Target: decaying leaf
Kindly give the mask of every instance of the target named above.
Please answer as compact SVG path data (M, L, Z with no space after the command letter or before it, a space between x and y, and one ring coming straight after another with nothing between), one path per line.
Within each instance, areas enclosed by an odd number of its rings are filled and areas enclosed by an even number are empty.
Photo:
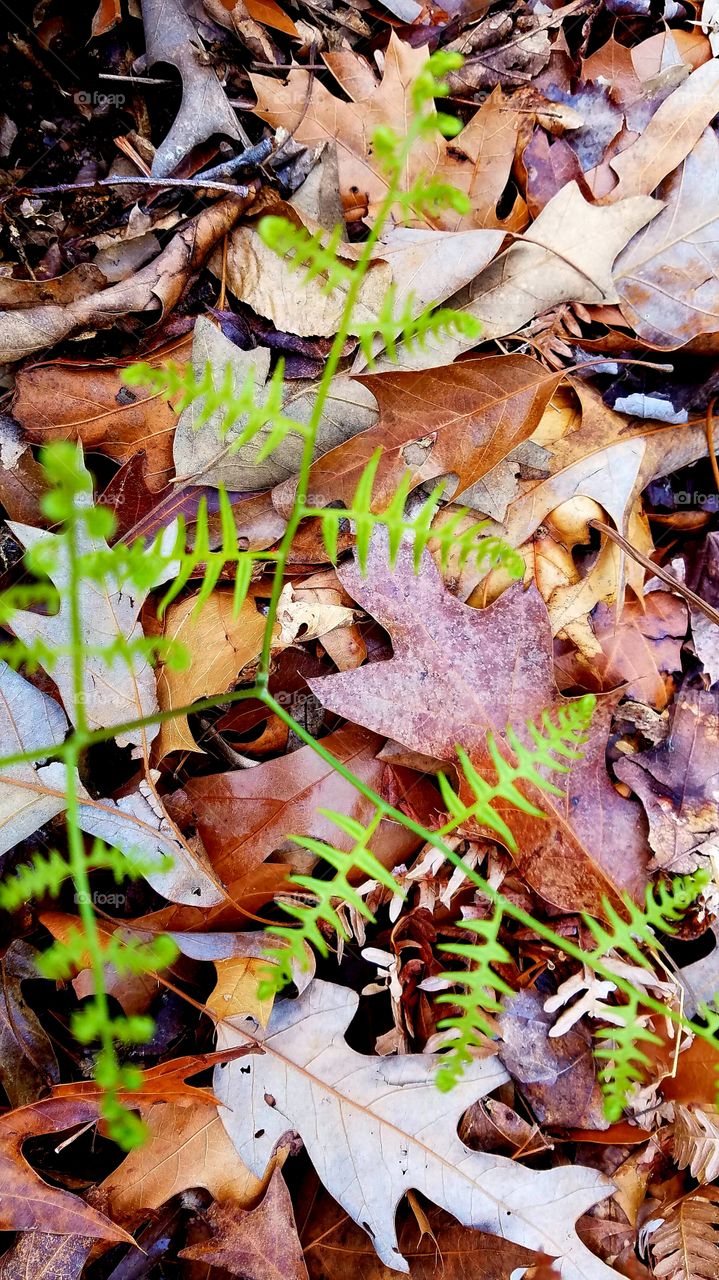
M588 204L575 181L569 183L556 193L522 237L481 272L464 294L452 300L451 304L482 322L482 341L516 332L541 313L564 302L595 304L615 303L619 300L612 274L613 262L632 237L661 210L660 203L646 196L635 196L607 207ZM398 356L402 369L422 369L445 364L477 344L475 339L452 338L439 341L430 337L424 347L401 348ZM390 367L380 359L378 369Z
M652 1234L650 1243L654 1264L654 1274L662 1280L715 1280L719 1275L719 1246L716 1233L717 1209L719 1205L719 1187L714 1185L691 1192L666 1210L664 1219Z
M240 1074L232 1063L216 1071L215 1091L228 1108L221 1118L240 1156L260 1177L268 1167L275 1145L288 1129L298 1129L321 1180L353 1219L369 1233L380 1259L393 1270L410 1270L398 1248L394 1215L401 1196L412 1187L462 1222L560 1258L564 1280L608 1280L612 1272L581 1244L572 1226L577 1216L609 1193L603 1177L591 1170L572 1166L539 1172L500 1157L470 1152L457 1135L457 1121L470 1102L492 1090L507 1077L496 1058L476 1059L453 1092L441 1094L432 1081L437 1060L428 1054L378 1058L360 1055L348 1047L343 1035L359 1004L356 993L316 979L298 1000L277 1003L265 1033L249 1018L220 1033L230 1044L259 1043L263 1053L242 1060L251 1070Z
M143 388L131 388L123 386L120 366L51 362L25 366L17 376L13 414L31 440L43 444L55 439L80 440L86 450L97 450L122 463L143 450L145 455L143 470L150 492L159 492L173 474L172 444L178 417L166 400L148 394ZM189 357L189 339L184 340L150 357L149 363L157 368L171 358L180 364Z
M419 575L414 575L411 550L402 549L394 573L389 569L386 550L379 537L374 537L366 578L355 565L340 570L339 577L349 593L391 633L394 653L393 659L308 682L326 707L428 756L456 762L456 746L462 745L480 772L492 772L486 748L486 733L493 732L500 743L508 722L518 729L529 719L537 719L544 708L562 705L553 676L549 619L538 591L515 586L486 610L464 606L446 591L435 565L425 553ZM515 835L518 848L513 855L524 877L542 896L563 909L596 911L605 896L615 900L618 888L641 893L644 880L644 836L637 824L637 810L627 806L610 782L604 761L607 731L600 712L581 761L573 764L564 779L562 799L536 795L536 804L552 820L534 819L500 803L497 807Z
M180 109L172 127L155 153L151 170L156 177L171 173L191 149L214 134L221 134L236 140L242 140L242 132L215 71L203 54L202 41L181 0L143 0L142 9L145 31L147 66L166 62L176 67L182 78L183 91Z
M281 1172L275 1168L263 1199L255 1209L245 1210L228 1201L216 1203L205 1218L213 1234L209 1241L184 1249L179 1257L222 1268L246 1280L307 1280L308 1275L297 1233L291 1199Z
M689 1107L676 1103L675 1108L674 1133L674 1155L680 1168L689 1167L693 1177L702 1184L714 1182L719 1174L719 1110L715 1107Z
M53 302L32 308L4 312L0 317L0 360L11 362L48 347L83 329L112 326L120 316L135 312L149 312L157 320L176 304L193 273L201 266L212 247L232 226L251 199L251 195L247 197L230 197L205 209L184 224L158 256L131 277L97 293L79 298L66 307Z
M650 826L650 843L654 853L654 866L676 873L686 872L706 864L705 860L719 852L719 796L717 792L717 755L719 736L719 691L684 689L677 697L673 710L670 730L666 739L656 747L624 759L617 764L616 773L640 798L646 810Z
M17 938L7 949L0 963L0 1081L13 1106L18 1107L34 1101L51 1084L59 1082L59 1069L54 1049L35 1012L26 1002L22 987L23 981L37 979L36 953L26 942Z
M418 374L407 372L364 375L358 380L371 392L380 409L379 422L319 458L312 467L308 483L308 503L325 506L339 498L350 506L362 472L378 447L382 451L373 486L373 510L385 509L401 477L409 470L414 486L447 474L456 475L458 494L471 486L534 431L558 383L559 376L528 356L482 358ZM273 500L278 510L286 515L294 499L297 483L293 478L274 491Z

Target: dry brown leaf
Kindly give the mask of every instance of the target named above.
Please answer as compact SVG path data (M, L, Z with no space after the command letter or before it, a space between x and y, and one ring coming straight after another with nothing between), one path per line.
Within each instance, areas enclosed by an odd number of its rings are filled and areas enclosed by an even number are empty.
M687 689L678 695L673 711L670 732L659 746L624 759L616 765L616 774L639 796L646 810L650 826L650 843L655 855L654 865L674 873L687 873L707 864L704 860L719 853L719 796L716 785L719 738L719 690Z
M654 1274L658 1280L719 1280L719 1238L715 1229L719 1210L719 1186L710 1186L690 1193L665 1211L665 1220L650 1237L650 1246L654 1261Z
M307 1280L308 1274L297 1232L291 1199L281 1172L275 1168L263 1199L252 1211L240 1208L233 1202L215 1203L204 1217L212 1232L211 1240L181 1250L179 1257L215 1267L220 1267L243 1280Z
M676 1102L674 1122L674 1154L676 1162L680 1168L688 1167L693 1178L703 1184L713 1182L719 1175L719 1108L707 1106L702 1108L695 1106L688 1107Z
M619 180L607 198L612 203L631 197L651 195L665 178L683 162L719 110L719 61L712 59L697 69L661 104L638 139L610 163Z
M482 322L482 341L515 333L537 316L561 303L607 304L619 301L611 271L615 258L633 236L660 211L660 204L644 195L604 207L587 203L576 182L569 182L550 200L525 234L476 277L470 288L451 301L453 306ZM438 340L430 337L422 348L401 346L398 353L401 368L421 369L450 362L461 353L477 345L476 339L455 338ZM387 367L381 358L377 366L380 370Z
M390 661L369 664L358 670L308 681L312 689L329 709L436 759L456 762L456 747L461 744L480 771L492 775L485 742L490 730L501 744L507 722L520 731L528 719L538 719L543 709L562 705L553 674L551 633L546 608L535 588L514 587L487 609L476 610L461 604L445 590L439 573L426 553L418 576L413 571L412 552L404 546L394 571L389 570L385 546L374 538L366 578L354 563L338 572L344 587L392 636L394 655ZM523 876L541 896L563 910L600 912L603 896L616 901L618 888L641 893L644 881L645 841L635 810L615 792L605 769L608 706L598 711L584 758L569 770L560 799L536 794L535 803L551 820L531 818L506 804L496 806L513 831L518 847L513 855Z
M618 258L615 268L615 278L622 311L628 323L645 342L660 348L678 348L701 334L719 331L719 254L716 249L719 218L719 142L712 129L706 129L685 159L659 187L656 195L665 202L661 214L639 233ZM719 111L719 87L716 98Z
M290 839L294 835L310 835L348 849L353 845L350 837L338 830L320 810L337 810L362 822L368 820L373 806L309 747L245 771L237 771L189 779L185 789L198 827L216 871L228 885L228 893L234 898L241 896L243 883L273 853L283 853L292 859L299 852ZM323 739L323 745L368 785L380 790L385 776L410 805L421 810L437 798L432 788L417 775L402 769L395 770L376 758L383 739L351 724ZM417 846L416 836L390 822L381 823L372 851L388 867L404 860Z
M24 1157L22 1147L27 1140L48 1133L56 1133L83 1123L94 1122L98 1117L98 1102L51 1098L7 1113L0 1118L0 1176L3 1190L0 1199L0 1229L4 1231L44 1231L63 1236L86 1236L96 1239L133 1243L125 1231L77 1196L47 1183L37 1174Z
M244 1164L227 1135L218 1113L218 1107L208 1092L206 1103L196 1102L190 1106L162 1102L150 1107L144 1118L149 1130L148 1139L142 1147L130 1153L114 1172L107 1177L98 1189L110 1212L128 1222L136 1220L141 1211L158 1208L173 1196L194 1187L204 1187L218 1201L230 1200L234 1205L245 1206L252 1204L262 1192L267 1179L255 1177Z
M273 77L251 76L258 98L257 113L276 128L283 126L300 142L317 143L332 140L338 143L341 196L348 209L367 206L371 218L387 192L387 176L371 148L372 133L383 123L397 129L398 121L405 121L410 110L409 88L428 58L427 47L414 48L400 41L393 31L385 55L383 79L380 86L351 54L340 61L337 55L326 55L326 61L354 101L346 102L331 94L318 79L310 81L308 71L293 70L284 86ZM498 89L450 145L439 134L423 136L413 148L402 185L406 191L420 175L437 176L466 192L472 201L472 212L464 217L451 210L431 218L419 211L415 216L416 225L455 230L507 225L496 216L496 206L510 174L519 123ZM521 201L508 221L511 230L521 225Z
M308 504L324 506L339 498L349 507L363 471L377 448L382 450L374 481L372 507L382 511L390 502L400 478L409 470L413 486L451 472L458 477L457 493L465 491L534 431L561 377L529 356L490 356L418 374L411 372L364 375L358 380L373 393L381 412L378 423L325 454L313 464L308 481ZM285 515L293 503L297 483L295 478L279 486L272 497L278 510Z
M662 710L668 704L669 692L664 675L681 670L681 648L687 629L687 609L683 601L669 592L649 592L643 605L634 601L626 603L618 619L614 610L601 603L592 616L592 628L601 648L601 656L593 657L592 664L604 689L622 686L623 695Z
M53 303L4 313L0 318L0 360L11 362L55 344L80 330L112 326L119 317L134 312L156 313L157 320L176 304L193 273L199 268L214 245L233 225L242 211L254 197L252 193L249 197L230 197L205 209L184 224L158 256L127 280L63 306Z
M258 610L252 597L247 597L235 617L233 591L215 590L198 612L196 608L199 592L171 604L164 617L163 633L167 638L184 646L190 653L190 665L181 671L161 663L157 669L157 692L159 708L163 712L193 703L199 699L228 690L246 665L256 658L260 649L266 620ZM159 760L172 751L202 752L190 731L187 716L175 716L163 723L153 750L153 758Z
M143 450L145 482L152 493L159 492L173 475L173 440L178 419L170 404L165 399L140 388L132 389L124 386L122 376L123 365L50 362L22 367L17 376L13 414L33 443L44 444L56 439L80 440L86 451L98 451L119 462L127 461ZM149 356L151 367L160 367L170 360L183 365L190 359L190 337Z

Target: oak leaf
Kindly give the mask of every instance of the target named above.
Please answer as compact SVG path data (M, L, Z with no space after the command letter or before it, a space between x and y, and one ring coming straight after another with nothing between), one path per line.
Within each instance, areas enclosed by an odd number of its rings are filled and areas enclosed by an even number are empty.
M571 1166L536 1173L502 1157L469 1151L456 1134L458 1121L466 1107L507 1079L495 1057L475 1060L453 1092L442 1094L435 1085L436 1054L366 1057L349 1048L343 1036L357 1009L360 998L350 989L315 980L298 1000L277 1003L265 1033L249 1018L221 1031L232 1044L258 1043L263 1053L243 1060L244 1073L231 1064L215 1072L215 1092L226 1105L219 1114L238 1152L258 1177L264 1175L276 1146L288 1130L298 1130L322 1181L351 1217L369 1232L380 1259L392 1269L407 1272L409 1268L398 1247L394 1215L400 1198L410 1189L418 1191L464 1223L562 1259L563 1280L608 1280L613 1273L582 1245L572 1225L578 1215L608 1195L607 1183L595 1171Z
M23 1155L22 1146L28 1139L96 1120L98 1115L97 1102L69 1099L49 1098L7 1113L0 1118L0 1175L3 1191L0 1201L0 1229L4 1231L44 1231L64 1236L85 1236L112 1241L133 1242L124 1230L75 1195L46 1183L32 1168Z
M576 182L569 182L548 202L529 229L475 278L470 287L449 301L454 308L466 312L482 324L482 342L519 331L536 316L562 303L608 304L619 301L611 270L615 259L632 237L661 210L661 204L647 196L638 196L606 206L594 206L585 200ZM401 369L424 369L450 362L461 353L476 346L476 338L429 338L423 347L402 345L397 349ZM387 358L379 358L377 369L392 367Z
M252 1173L238 1155L219 1118L217 1106L208 1092L206 1102L196 1102L190 1106L173 1103L158 1103L150 1107L144 1116L149 1132L145 1145L129 1154L113 1173L100 1184L98 1191L111 1212L124 1220L134 1221L142 1210L158 1208L171 1197L191 1188L204 1187L218 1201L229 1199L236 1205L249 1205L261 1194L265 1179Z
M309 746L253 768L188 779L185 790L199 832L217 874L227 883L229 896L237 898L259 865L275 852L292 856L292 835L308 835L350 849L352 841L319 811L325 808L343 813L362 823L368 821L374 806ZM381 790L386 776L411 806L428 807L439 800L431 785L409 770L396 770L376 758L383 739L351 724L323 739L324 746L366 784ZM380 826L372 849L387 866L403 860L418 845L415 835L387 820Z
M381 124L395 128L411 114L410 87L428 59L427 47L413 48L392 34L385 55L383 80L378 87L369 67L362 68L360 58L327 54L325 60L353 101L340 100L305 70L292 70L284 86L273 77L251 76L258 99L256 113L276 128L283 126L301 143L337 142L341 196L348 209L366 206L372 218L387 191L387 175L371 146L373 133ZM449 143L438 133L425 135L414 144L402 181L402 190L408 190L421 175L438 177L464 191L472 199L472 213L460 217L453 209L431 218L418 211L415 215L416 225L453 230L502 226L494 210L509 177L519 125L512 112L504 110L501 95L496 94L477 112L463 131Z
M719 187L719 143L713 130L708 127L680 165L664 181L656 193L665 203L661 215L636 235L617 260L615 274L620 307L628 323L645 342L660 348L677 348L701 334L716 332L719 327L719 254L716 247L717 240ZM716 95L716 106L719 111L719 88Z
M458 494L472 485L534 431L562 376L549 370L528 355L490 356L420 373L396 372L362 376L359 381L371 391L380 408L379 422L319 458L312 466L308 482L308 504L324 506L336 498L350 506L362 472L378 448L382 449L373 487L373 509L382 510L390 502L400 478L409 470L414 486L451 472L458 477ZM291 507L298 483L293 479L276 488L273 498L278 510L285 515Z
M338 571L344 587L392 636L393 659L308 682L327 708L437 760L456 761L456 746L462 746L481 773L492 774L485 740L490 730L501 743L508 722L520 731L528 719L538 721L544 708L558 708L566 701L558 694L553 671L551 630L545 605L535 587L514 586L489 607L479 611L462 604L446 590L431 558L424 554L419 574L413 573L413 551L404 544L394 570L390 570L384 545L376 536L370 550L367 575L363 577L355 563ZM496 806L513 832L518 848L513 855L523 876L542 897L563 909L601 912L604 896L617 900L617 889L643 893L645 842L633 808L617 794L608 777L605 760L609 708L597 712L584 758L560 778L561 798L532 793L532 800L551 820L532 818L507 805Z
M144 473L147 486L152 493L159 492L174 473L172 447L178 417L168 402L140 388L131 390L122 383L122 365L50 362L24 367L17 375L13 415L33 442L45 444L54 439L80 440L86 450L96 450L119 462L126 461L144 450ZM148 363L157 368L169 359L181 363L189 359L189 339L184 340L151 356Z
M182 1250L179 1257L223 1269L245 1280L307 1280L308 1274L297 1232L291 1199L281 1172L275 1168L263 1199L255 1209L244 1210L228 1200L212 1205L205 1218L212 1231L212 1239Z

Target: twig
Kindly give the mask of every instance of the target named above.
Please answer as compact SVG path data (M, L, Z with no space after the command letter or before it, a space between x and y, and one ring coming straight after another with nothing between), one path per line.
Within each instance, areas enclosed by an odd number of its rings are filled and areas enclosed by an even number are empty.
M706 413L706 434L709 457L716 486L719 492L719 465L716 454L714 438L714 409L716 402L715 396L708 405Z
M66 183L43 187L27 188L19 187L2 197L2 201L21 195L33 196L87 190L95 190L99 188L128 185L130 186L145 185L158 188L167 187L198 189L209 189L221 191L246 199L252 192L251 187L212 180L159 177L155 178L137 175L110 177L82 183Z
M620 535L610 526L601 521L593 519L588 524L605 534L635 560L666 583L673 590L691 603L717 625L719 625L719 611L709 604L663 567L646 556Z

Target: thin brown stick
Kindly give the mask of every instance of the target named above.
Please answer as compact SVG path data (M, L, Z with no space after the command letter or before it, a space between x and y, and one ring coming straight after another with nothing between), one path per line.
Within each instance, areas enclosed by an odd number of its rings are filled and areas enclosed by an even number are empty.
M708 452L714 479L718 492L719 490L719 465L716 454L714 436L714 409L716 402L716 396L708 403L706 414L706 433Z
M662 566L651 560L620 535L615 529L601 521L593 519L589 521L590 526L596 528L607 536L623 550L644 567L665 582L673 590L705 614L710 620L719 626L719 611L690 589Z

